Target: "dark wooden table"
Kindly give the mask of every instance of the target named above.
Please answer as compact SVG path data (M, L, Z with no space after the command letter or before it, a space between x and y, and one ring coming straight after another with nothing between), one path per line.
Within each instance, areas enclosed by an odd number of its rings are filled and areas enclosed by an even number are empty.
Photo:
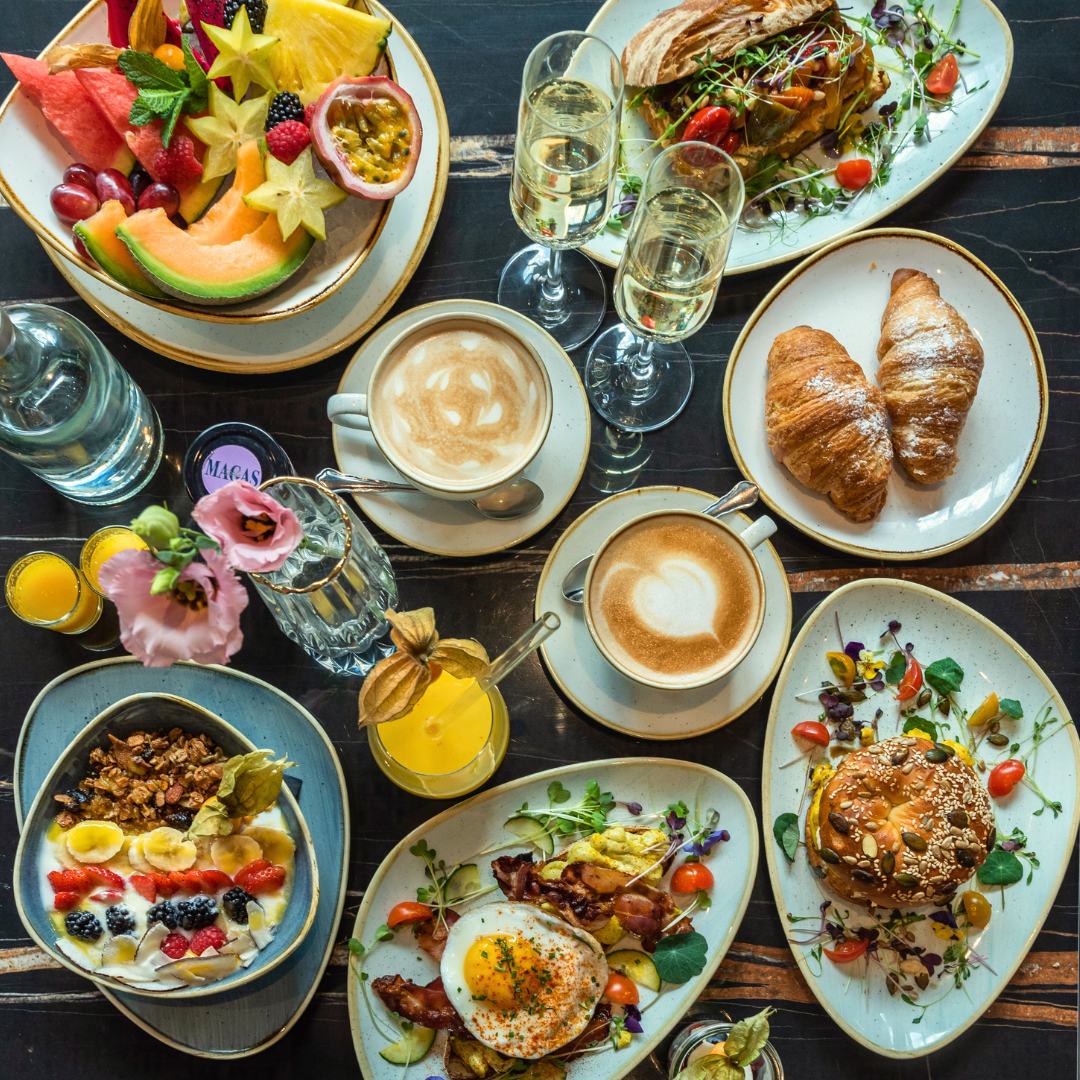
M1052 412L1043 448L1026 488L1004 518L974 544L923 565L869 566L809 541L782 521L774 542L789 574L797 619L839 583L886 570L957 595L1005 629L1035 657L1076 711L1080 674L1077 505L1080 500L1080 301L1080 133L1075 40L1080 18L1065 0L1037 4L1003 0L1017 49L1010 87L990 128L957 167L884 223L933 230L967 246L999 275L1023 305L1040 337L1050 379ZM1075 854L1061 893L1028 959L1001 997L967 1033L931 1057L904 1064L877 1057L848 1038L828 1019L803 981L786 946L762 859L750 909L704 998L738 1018L773 1004L772 1036L792 1078L991 1078L1072 1076L1077 1060L1077 862ZM391 315L430 300L465 296L493 301L503 260L524 243L508 209L508 160L523 62L535 42L556 30L585 27L598 5L594 0L398 0L393 6L431 62L445 99L454 146L446 204L427 255ZM14 910L9 886L17 838L10 765L24 711L46 681L94 657L63 636L29 629L5 611L0 625L0 1035L4 1075L10 1078L225 1076L226 1066L184 1057L133 1026L87 982L53 964L31 944ZM73 295L28 228L6 207L0 211L0 299L47 301L73 312L96 331L155 403L165 427L167 463L146 495L186 510L176 469L190 440L211 423L243 419L271 430L306 476L334 463L325 406L352 351L286 375L241 377L182 366L126 340ZM356 724L358 679L332 677L283 636L255 597L242 619L246 642L233 665L278 686L316 714L337 746L350 788L353 841L347 907L339 937L344 941L368 879L398 838L430 816L437 806L401 793L374 766ZM455 560L425 555L381 536L396 571L405 608L431 604L454 635L475 635L493 649L506 645L531 622L534 590L545 558L564 528L599 497L591 469L557 522L518 548L486 558ZM698 383L684 417L646 440L649 457L638 484L686 484L719 492L739 478L725 440L720 404L724 364L742 323L786 268L728 279L710 323L689 342ZM511 745L496 782L579 760L655 753L657 748L584 719L561 699L534 657L503 685L511 716ZM25 551L47 547L73 558L94 528L132 517L132 508L79 508L6 459L0 462L0 573ZM267 1052L232 1069L266 1077L351 1075L357 1071L347 1016L345 954L340 947L313 1001L292 1032ZM768 696L719 732L659 750L705 762L735 778L758 807ZM4 4L3 49L34 56L81 6L80 0ZM0 76L0 94L12 85L6 68Z

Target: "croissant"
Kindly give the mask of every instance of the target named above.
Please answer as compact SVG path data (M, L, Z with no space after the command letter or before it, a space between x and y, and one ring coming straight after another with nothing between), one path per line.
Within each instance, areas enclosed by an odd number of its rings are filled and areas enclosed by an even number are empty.
M886 407L881 391L868 381L861 368L831 334L802 325L777 336L767 359L769 375L766 390L766 428L769 447L777 461L785 465L798 480L811 489L828 494L835 508L855 522L872 520L883 508L894 453L888 436Z
M958 440L975 397L984 364L983 349L966 322L949 303L940 298L938 283L926 274L912 269L897 269L891 280L892 294L883 314L877 352L879 363L877 379L884 396L892 426L892 439L896 454L915 483L935 484L951 474L956 464Z

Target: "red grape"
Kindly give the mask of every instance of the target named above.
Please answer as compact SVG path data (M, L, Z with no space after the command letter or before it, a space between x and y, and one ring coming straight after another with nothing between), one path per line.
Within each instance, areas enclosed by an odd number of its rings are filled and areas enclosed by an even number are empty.
M82 240L76 233L73 236L75 250L90 263L94 261Z
M153 181L151 175L141 166L136 166L133 170L128 178L132 188L134 197L137 202L142 193Z
M76 163L69 166L63 174L62 183L79 185L91 191L95 191L96 173L91 167L81 163Z
M79 185L71 184L61 184L54 188L50 195L50 203L59 220L64 224L70 226L76 222L93 216L99 208L98 198L89 190Z
M154 182L144 189L139 198L138 207L140 211L161 207L165 210L167 216L171 217L177 213L180 203L179 193L173 185L163 182Z
M116 169L105 169L99 173L96 179L96 188L98 196L102 202L114 199L120 201L127 215L135 213L135 201L131 185L126 177Z

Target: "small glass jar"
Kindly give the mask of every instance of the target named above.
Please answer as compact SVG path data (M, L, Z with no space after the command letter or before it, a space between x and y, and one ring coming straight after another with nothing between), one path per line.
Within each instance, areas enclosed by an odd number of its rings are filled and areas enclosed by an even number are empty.
M65 558L53 552L37 551L23 556L9 570L6 580L6 601L11 612L26 623L70 635L82 634L96 624L101 616L103 604L101 597L91 589L83 574Z
M100 596L105 595L99 586L98 573L103 565L114 554L130 549L149 550L149 545L130 529L124 526L106 526L92 534L83 546L80 558L80 570L92 590Z
M253 583L285 635L306 650L318 663L336 673L366 675L377 662L395 651L388 638L389 624L383 612L397 606L397 588L388 557L357 517L339 497L314 480L282 476L264 482L259 490L270 490L275 499L296 513L308 543L294 551L278 571L250 574Z
M734 1024L729 1021L722 1021L710 1018L695 1018L677 1033L668 1051L668 1075L671 1080L693 1061L710 1053L712 1045L724 1041ZM784 1080L784 1071L778 1055L770 1042L766 1042L758 1060L761 1064L745 1069L746 1076L756 1080Z

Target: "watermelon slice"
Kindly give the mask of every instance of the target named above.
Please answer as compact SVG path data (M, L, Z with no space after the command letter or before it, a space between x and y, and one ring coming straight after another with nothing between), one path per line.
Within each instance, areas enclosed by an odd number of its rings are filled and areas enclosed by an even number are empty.
M47 120L57 129L74 151L76 157L97 171L113 167L126 175L134 168L135 158L125 142L80 83L73 70L49 75L47 65L41 61L2 52L2 57L23 88L36 102Z

